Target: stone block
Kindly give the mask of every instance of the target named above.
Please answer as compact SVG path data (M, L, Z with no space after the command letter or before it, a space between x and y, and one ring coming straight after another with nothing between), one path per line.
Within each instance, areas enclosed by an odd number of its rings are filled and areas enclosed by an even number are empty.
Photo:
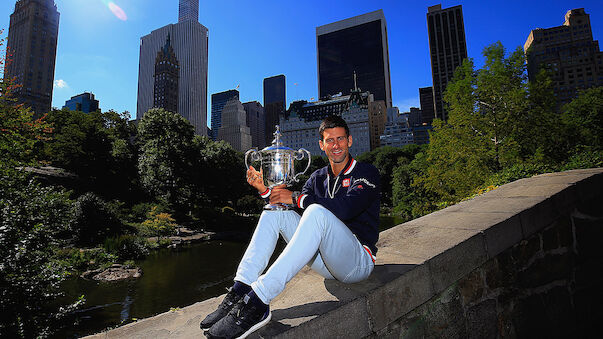
M524 238L527 238L537 232L549 225L560 216L555 209L552 199L546 199L522 211L519 216L521 220L522 229Z
M483 281L481 269L476 269L462 278L458 282L458 287L461 297L463 304L466 307L475 303L481 299L484 294L485 290L484 281Z
M576 242L576 247L579 263L588 263L592 264L603 263L603 252L600 248L603 237L603 219L599 220L595 217L583 214L579 215L576 214L572 217L574 226L574 231Z
M368 313L373 332L377 332L384 328L395 320L401 317L413 309L429 300L434 294L430 279L429 269L427 265L419 265L398 278L370 292L367 297Z
M456 285L451 287L445 290L439 295L434 298L428 303L427 312L425 313L426 327L426 333L425 337L430 338L467 338L467 332L465 324L464 311Z
M541 202L545 198L539 197L490 197L483 195L485 196L479 196L473 199L456 204L447 208L442 211L453 212L496 212L500 213L503 212L518 213L535 205Z
M523 237L523 233L519 216L515 215L488 228L483 231L484 235L487 252L489 258L492 258L520 241Z
M487 255L484 243L484 237L480 234L478 234L427 261L433 284L434 292L437 293L443 290L459 279L479 266L486 261Z
M562 280L569 281L572 273L572 262L571 253L569 252L564 254L546 255L542 258L536 260L527 268L518 272L518 286L524 288L533 288L546 285L554 281Z
M324 314L309 321L304 322L297 326L291 328L287 331L274 335L273 338L309 338L314 337L319 333L321 337L328 338L338 338L347 337L351 334L355 337L364 337L371 334L368 321L368 317L365 298L359 298L350 302L341 304L338 308L330 312Z
M513 264L516 264L518 269L524 268L535 255L541 251L541 243L540 234L534 234L528 239L523 240L512 248Z
M478 339L485 338L496 338L498 334L498 320L496 306L496 300L492 299L488 299L468 309L466 313L467 329L468 338L474 338Z
M514 328L518 338L547 338L552 336L549 330L550 325L545 314L545 306L540 295L531 295L525 298L517 300L511 314Z
M574 312L567 286L561 286L550 289L541 296L544 302L546 316L552 333L559 337L572 337L572 333L576 328L575 323Z
M587 178L577 183L578 194L579 198L582 202L590 201L594 197L600 195L603 188L603 173L596 173L598 174L593 174Z
M418 258L427 260L454 247L480 232L475 230L453 229L445 229L421 225L405 223L389 230L396 230L382 235L377 245L380 248L394 248L398 252L400 256ZM377 257L381 256L378 252Z

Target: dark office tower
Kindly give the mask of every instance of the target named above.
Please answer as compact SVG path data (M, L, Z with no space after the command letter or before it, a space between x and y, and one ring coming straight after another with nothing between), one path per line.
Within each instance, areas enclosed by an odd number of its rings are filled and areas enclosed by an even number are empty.
M179 0L179 17L178 22L182 22L191 20L193 21L197 21L199 16L199 0Z
M59 20L59 13L53 0L18 0L15 5L15 9L10 19L7 47L6 52L5 79L15 79L16 83L22 85L14 91L19 103L23 103L27 106L31 107L37 117L50 111L52 98L56 55Z
M63 107L74 111L80 111L86 113L93 112L99 110L99 101L95 99L94 94L86 92L71 97L71 99L66 101Z
M221 126L222 115L222 111L224 107L229 101L234 100L239 100L239 92L236 90L228 90L228 91L212 94L211 99L211 128L212 134L211 136L213 140L218 140L218 133Z
M598 41L593 39L589 15L581 8L569 10L565 15L565 21L563 25L545 29L539 28L532 30L524 46L527 58L528 77L534 79L540 68L544 67L552 71L552 76L554 91L557 97L559 107L575 98L577 89L589 88L603 85L603 54L599 49Z
M434 110L433 87L425 87L423 88L419 88L420 99L420 103L422 115L422 123L427 123L425 124L431 125L433 120L435 116Z
M265 78L263 82L264 98L264 109L265 123L264 127L265 133L265 144L270 145L273 137L272 133L275 131L275 127L279 122L279 117L283 115L286 119L286 96L285 75L278 75L269 78Z
M375 101L384 100L388 108L392 106L390 74L386 22L382 9L372 12L325 25L316 28L319 96L321 98L340 93L347 96L354 88L354 73L356 73L358 88L363 92L367 91L373 94Z
M176 113L178 112L178 90L179 68L179 64L170 42L170 36L168 33L165 45L157 54L155 63L154 84L154 107L159 108L163 108L168 111Z
M455 70L467 56L466 40L462 10L462 6L460 5L445 9L442 9L440 4L428 8L427 18L431 64L432 69L433 91L435 117L446 120L448 116L443 104L442 97L448 83L452 78Z
M260 149L266 145L265 140L265 136L264 132L265 128L265 124L264 109L260 103L256 101L251 102L243 103L243 107L246 113L246 121L247 125L250 129L252 140L251 145Z

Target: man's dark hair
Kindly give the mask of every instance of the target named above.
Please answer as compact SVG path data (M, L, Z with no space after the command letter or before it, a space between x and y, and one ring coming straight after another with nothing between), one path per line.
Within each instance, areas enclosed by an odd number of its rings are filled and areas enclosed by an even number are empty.
M324 119L321 124L319 128L320 141L321 140L323 140L323 136L325 128L326 129L340 127L344 128L346 133L346 137L350 135L348 126L346 122L340 116L334 115L333 116L329 116Z

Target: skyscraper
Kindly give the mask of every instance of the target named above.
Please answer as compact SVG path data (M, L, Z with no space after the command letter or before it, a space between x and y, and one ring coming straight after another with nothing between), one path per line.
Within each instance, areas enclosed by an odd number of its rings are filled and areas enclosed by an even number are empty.
M431 125L433 120L435 117L433 94L433 87L425 87L419 88L420 102L421 109L422 115L422 123L427 123L425 124Z
M319 98L340 93L347 96L354 88L354 73L356 73L358 86L362 91L368 91L374 96L374 100L384 100L388 108L392 106L390 73L386 22L382 9L322 26L316 28L318 75Z
M179 0L179 17L178 22L191 21L189 20L198 21L199 13L199 0Z
M178 90L179 64L170 42L170 37L168 33L165 46L157 53L155 64L154 85L154 103L153 107L160 108L173 112L177 112L178 104Z
M286 112L286 95L285 76L281 74L273 77L265 78L263 82L264 100L264 118L265 144L270 145L272 138L272 134L275 130L275 125L278 124L280 116L285 116Z
M237 99L232 99L227 102L223 108L222 113L222 124L219 129L218 140L223 140L229 143L236 151L244 152L251 148L252 144L252 137L249 128L246 123L246 113L241 102Z
M575 98L577 89L603 85L603 54L599 49L598 41L593 39L589 15L585 12L584 7L567 11L563 25L545 29L538 28L531 31L524 46L527 57L528 77L533 80L541 67L547 68L553 72L552 76L554 91L558 99L559 107Z
M448 116L443 104L442 95L448 83L452 78L455 70L463 61L467 56L467 51L463 17L462 6L460 5L445 9L441 9L441 3L430 7L428 7L427 20L429 39L429 44L433 84L433 94L435 117L446 120Z
M71 99L66 101L63 107L75 111L80 111L86 113L93 112L99 110L99 101L95 99L94 94L86 92L71 97Z
M5 79L15 79L16 83L23 86L16 89L14 93L18 101L30 107L38 117L50 111L52 98L59 22L59 13L53 0L18 0L15 5L15 9L10 19L7 47L6 52Z
M198 22L198 0L180 0L179 22L162 27L141 38L140 52L137 109L137 119L141 119L146 111L154 106L155 72L155 66L157 55L165 45L169 34L170 40L170 45L179 64L178 85L177 113L187 119L193 125L196 134L207 135L207 81L208 59L208 29Z
M224 92L216 93L211 95L211 138L214 140L218 140L218 136L219 130L222 125L221 123L222 119L222 111L224 107L229 101L234 100L239 100L239 92L236 90L229 90Z
M242 103L246 113L246 125L250 128L250 132L252 137L252 142L251 147L256 147L259 149L263 148L266 144L265 139L265 122L264 109L260 103L256 101Z

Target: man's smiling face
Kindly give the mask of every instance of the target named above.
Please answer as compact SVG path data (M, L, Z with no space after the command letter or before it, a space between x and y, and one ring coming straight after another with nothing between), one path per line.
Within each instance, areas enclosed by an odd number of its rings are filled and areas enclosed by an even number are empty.
M319 141L320 148L325 152L330 162L335 164L344 163L348 160L349 154L349 148L352 144L352 137L346 134L345 128L342 127L326 128L323 133L323 139Z

